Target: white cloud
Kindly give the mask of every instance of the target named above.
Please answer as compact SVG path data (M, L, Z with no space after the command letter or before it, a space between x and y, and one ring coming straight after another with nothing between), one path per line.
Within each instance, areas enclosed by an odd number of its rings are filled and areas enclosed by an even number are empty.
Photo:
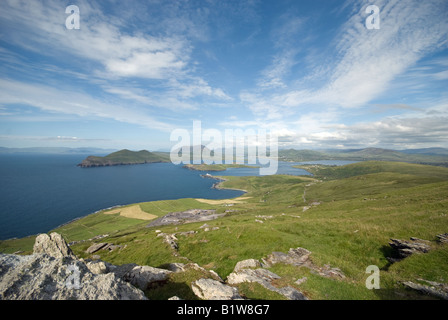
M446 5L441 1L394 1L377 1L382 19L380 30L368 30L363 23L368 15L364 13L365 5L355 3L360 10L355 12L341 28L339 34L329 46L334 46L334 64L332 68L323 68L327 73L327 81L320 86L308 88L306 83L301 83L302 87L296 88L298 81L290 84L288 89L269 94L256 95L262 90L247 92L242 97L247 98L251 94L252 99L243 99L256 115L265 112L269 118L271 112L282 114L276 110L282 108L283 114L289 117L289 113L284 108L302 111L300 107L315 105L322 107L329 106L337 106L343 108L353 108L360 107L380 96L388 87L394 79L416 64L425 54L433 52L447 45L448 31L448 22L439 9ZM282 70L282 62L264 72L269 75L266 83L281 85L285 84L275 75L276 67ZM442 79L446 76L444 72L434 76ZM267 107L273 110L266 112ZM322 74L318 73L321 79Z
M111 18L84 0L79 2L81 25L79 30L69 30L65 28L65 20L68 16L65 12L64 4L59 1L46 1L45 3L37 1L11 1L7 0L0 12L0 17L13 32L10 37L3 35L10 41L25 47L30 50L52 49L45 53L50 55L60 53L64 54L69 58L73 55L98 62L103 68L102 72L108 72L111 76L126 77L138 77L152 79L162 79L170 77L174 73L181 72L187 64L189 59L189 48L187 43L175 37L156 37L140 34L127 34L121 31L120 27L124 22L116 18ZM29 43L24 43L25 38Z
M86 94L59 89L57 89L43 85L27 84L11 80L6 80L0 79L0 104L11 105L15 104L32 106L44 111L62 114L74 115L92 119L99 118L105 118L149 128L164 131L169 131L173 129L171 125L159 121L150 116L147 111L140 109L118 104L113 104L101 101Z
M11 61L14 57L15 64L7 68L21 68L27 75L35 80L46 77L52 79L56 74L59 79L62 73L69 74L88 83L98 86L106 92L126 101L112 103L118 105L126 103L126 109L139 108L141 113L145 109L161 108L173 111L197 110L198 106L193 100L197 97L205 97L216 100L227 101L233 99L220 88L213 87L200 77L196 76L191 61L192 43L182 34L176 34L175 28L170 28L171 32L145 32L139 28L129 28L127 15L108 15L104 12L116 10L115 7L105 11L97 3L82 0L77 3L80 9L81 26L80 30L68 30L65 26L65 4L55 0L41 1L14 1L8 0L3 3L0 12L0 23L10 32L0 33L0 38L8 42L44 56L49 56L55 61L54 65L30 63L25 57L15 57L5 49L0 52L0 58ZM129 118L116 109L111 108L106 112L97 112L93 109L89 114L96 113L97 117L117 118L124 122ZM52 108L44 105L49 100L36 94L31 101L37 108ZM179 8L176 14L172 12L162 19L164 24L168 24L170 15L177 22L184 19ZM73 60L75 66L72 70L59 66L61 59L66 63ZM186 22L182 31L198 29ZM31 82L22 83L22 87L32 88ZM116 4L104 2L103 6L115 6ZM153 128L166 127L161 122ZM78 114L84 107L78 103ZM116 110L118 114L114 117L112 110ZM34 92L41 87L35 85ZM100 97L94 104L99 105ZM130 11L139 9L129 7ZM158 6L163 11L166 7ZM72 113L75 108L68 108ZM57 111L64 112L60 107ZM134 119L128 119L132 124ZM158 122L152 119L151 123Z

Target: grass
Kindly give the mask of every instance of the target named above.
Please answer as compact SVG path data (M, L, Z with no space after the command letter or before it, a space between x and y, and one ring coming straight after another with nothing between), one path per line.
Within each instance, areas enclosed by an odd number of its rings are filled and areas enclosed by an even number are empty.
M100 213L78 220L59 229L66 239L90 238L94 234L109 233L109 237L101 241L124 245L124 249L101 253L101 259L114 264L134 263L162 267L169 263L187 261L173 255L173 250L156 236L156 229L169 233L188 231L198 231L192 236L178 236L179 254L208 269L213 269L224 279L232 272L237 262L249 258L261 259L274 251L286 252L291 248L302 247L312 251L311 258L314 264L320 266L327 264L341 269L347 278L341 280L329 279L313 273L309 269L283 265L274 265L270 270L282 277L276 285L296 287L312 299L420 299L424 297L403 288L401 282L422 279L446 283L448 279L448 245L436 242L436 235L448 232L448 168L399 163L364 162L341 167L317 168L313 178L282 175L258 177L226 177L223 187L248 190L244 201L235 203L231 208L221 205L212 205L189 199L149 202L140 204L142 211L159 216L172 212L195 208L216 209L220 212L232 209L225 217L206 223L220 229L207 232L200 228L202 222L174 226L146 227L148 221L144 221ZM153 299L164 299L177 294L187 299L194 299L191 290L191 282L201 275L192 271L190 273L174 275L164 284L145 292ZM407 239L417 237L430 241L432 249L428 254L417 254L391 265L386 258L392 254L389 244L390 238ZM240 284L239 288L243 295L252 299L281 299L278 295L272 293L257 284ZM380 268L381 290L368 290L364 284L367 278L366 269L370 265L376 265ZM0 242L0 251L4 252L32 246L32 239L20 239L13 242ZM71 247L79 257L89 258L85 251L91 243L87 242ZM307 277L307 281L298 286L294 282L301 277ZM304 206L309 206L309 210L303 211Z

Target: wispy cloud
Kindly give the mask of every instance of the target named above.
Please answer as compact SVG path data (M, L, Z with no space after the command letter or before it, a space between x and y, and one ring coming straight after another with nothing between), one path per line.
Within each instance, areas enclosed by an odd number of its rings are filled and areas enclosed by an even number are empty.
M28 105L36 107L43 111L54 112L61 114L74 115L92 119L101 118L112 119L121 122L129 123L148 128L154 128L164 131L169 131L173 129L172 125L156 120L143 110L139 109L131 108L129 106L109 103L99 100L86 94L58 89L42 85L32 85L10 80L6 80L0 79L0 104L17 105Z
M410 69L424 56L447 46L448 32L448 22L442 13L447 11L447 3L443 1L379 1L375 3L381 10L381 30L368 30L364 23L367 15L364 11L369 1L356 2L357 9L339 29L338 34L330 45L333 49L333 59L327 61L329 65L321 67L320 72L314 73L319 79L326 78L319 86L308 87L307 80L313 82L313 73L301 78L297 78L286 84L274 72L281 69L283 60L279 59L265 71L265 82L259 82L259 88L244 91L240 98L252 111L254 116L268 120L283 120L285 128L295 129L297 141L312 141L323 141L342 142L357 134L362 138L364 130L369 132L371 139L363 140L377 143L386 139L397 142L398 136L404 134L403 129L409 120L395 120L385 119L379 122L356 126L347 126L343 131L325 130L329 124L343 123L344 119L337 116L338 112L348 112L343 110L360 108L379 98L398 77ZM400 103L390 103L377 108L391 108L409 111L419 111L420 105L413 107ZM425 126L414 131L428 141L437 135L426 134L424 130L430 128ZM266 84L276 85L282 89L269 93L261 91ZM446 75L443 71L432 75L442 81ZM421 123L430 124L436 119L422 119ZM377 129L391 134L372 134ZM437 132L447 137L445 130ZM417 85L425 87L425 83L420 81ZM284 59L291 65L293 59ZM322 71L326 72L326 77L322 77ZM298 120L294 121L294 113Z

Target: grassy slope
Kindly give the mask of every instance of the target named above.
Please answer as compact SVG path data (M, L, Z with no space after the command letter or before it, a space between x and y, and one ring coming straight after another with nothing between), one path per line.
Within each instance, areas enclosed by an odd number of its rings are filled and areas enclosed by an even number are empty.
M352 151L323 151L301 150L290 149L288 150L280 150L279 155L280 159L286 161L300 161L327 160L344 160L363 161L367 160L390 161L398 161L414 163L430 164L448 166L448 158L446 154L440 154L436 155L432 154L414 154L385 149L373 148L367 148L362 150Z
M244 196L252 198L231 207L235 211L222 218L207 223L211 226L219 226L219 230L206 232L198 228L204 223L156 227L164 232L199 231L194 235L178 237L179 254L205 267L217 271L223 279L231 272L238 261L250 258L260 259L273 251L287 252L289 248L303 247L313 252L311 256L315 264L322 266L326 264L341 268L347 277L345 280L332 280L311 273L307 269L281 265L273 266L272 271L282 276L282 285L295 286L294 281L304 276L309 279L299 288L312 299L396 299L421 297L401 288L400 281L414 281L418 278L446 283L448 276L448 246L439 244L435 240L435 235L448 232L448 169L436 167L395 163L366 162L342 167L314 168L317 179L291 176L241 177L226 177L225 187L249 190ZM114 264L135 263L161 267L170 262L186 262L181 258L173 256L170 248L156 237L155 228L145 228L146 222L124 222L129 219L116 216L102 220L105 215L98 214L77 221L75 226L63 235L67 238L91 235L89 227L97 229L100 234L106 230L113 232L104 241L127 245L125 250L101 253L101 258ZM391 253L388 243L390 238L408 239L412 236L431 240L432 252L422 255L415 255L391 266L386 259ZM216 208L221 212L230 208L200 203L193 199L170 200L140 204L143 211L161 216L169 212L193 208ZM194 298L189 288L193 275L173 277L168 287L155 289L148 293L152 298L165 298L175 294L175 289L180 287L184 289L187 298ZM364 270L370 265L377 265L381 270L381 290L369 290L364 286L367 275ZM239 288L250 298L277 299L258 286L245 284ZM88 258L84 250L92 243L86 243L73 246L75 253L81 257ZM255 221L260 215L273 216L262 224ZM303 212L303 207L317 201L322 203ZM0 252L7 246L1 243Z

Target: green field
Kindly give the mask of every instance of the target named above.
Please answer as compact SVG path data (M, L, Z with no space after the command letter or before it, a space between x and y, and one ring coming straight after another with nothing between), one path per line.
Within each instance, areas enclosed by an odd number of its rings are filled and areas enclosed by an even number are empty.
M230 274L238 261L251 258L260 259L275 251L287 252L291 248L304 247L312 252L311 259L318 266L328 265L341 269L347 278L340 280L326 278L313 273L308 269L279 264L270 269L282 277L282 285L295 286L311 299L425 299L430 298L404 288L401 282L422 279L444 283L448 282L448 245L436 242L436 235L448 232L448 168L403 163L369 161L340 167L315 166L306 168L314 173L313 177L280 175L257 177L226 177L223 187L247 190L243 200L230 207L220 204L211 205L191 199L149 202L140 204L142 210L157 216L193 208L216 209L220 212L229 210L226 216L206 223L220 230L205 232L199 228L203 223L147 228L148 221L125 218L117 214L109 215L99 212L57 229L68 241L87 239L100 234L110 234L103 241L126 245L125 249L101 254L101 259L114 264L133 263L158 267L174 262L186 262L183 258L174 256L171 249L156 236L155 229L170 233L194 230L196 234L178 237L179 255L208 269L213 269L224 279ZM392 238L408 240L411 236L429 240L432 250L425 254L416 254L392 265L386 258L392 254L388 241ZM201 275L191 272L184 275L173 276L165 286L152 289L146 294L153 299L164 299L176 294L176 288L184 288L186 298L195 299L189 288L192 279ZM253 299L281 299L257 284L239 285L240 292ZM31 238L0 242L0 252L31 251L34 240ZM370 264L380 267L381 290L368 290L364 284L367 278L366 269ZM89 258L85 251L91 241L71 246L78 257ZM298 286L293 281L306 276L306 282ZM260 216L270 216L261 223L255 220Z

